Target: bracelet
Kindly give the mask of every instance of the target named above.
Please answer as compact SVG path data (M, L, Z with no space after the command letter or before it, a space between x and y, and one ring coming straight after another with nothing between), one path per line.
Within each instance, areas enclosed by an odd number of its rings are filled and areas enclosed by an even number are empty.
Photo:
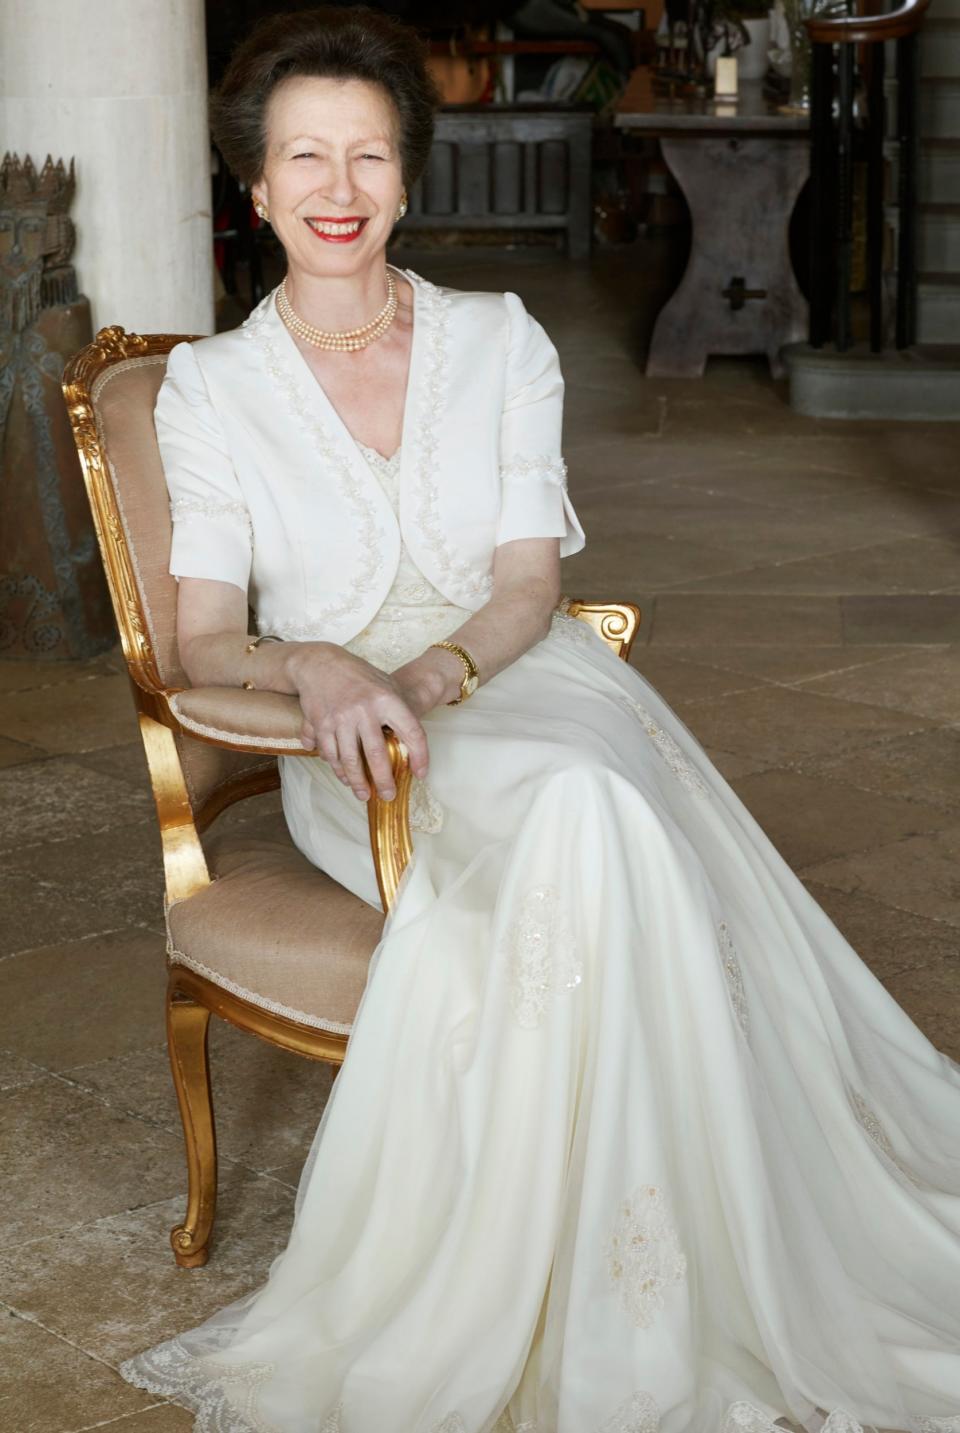
M245 649L245 653L251 653L255 651L261 643L269 641L282 642L286 640L281 637L270 634L262 634L253 640L248 642ZM251 681L245 679L241 684L242 688L246 690L256 690L255 684Z
M479 669L472 655L460 644L446 640L433 642L430 647L437 647L447 649L459 657L465 669L465 675L461 684L460 695L445 704L450 705L460 704L475 692L479 684Z

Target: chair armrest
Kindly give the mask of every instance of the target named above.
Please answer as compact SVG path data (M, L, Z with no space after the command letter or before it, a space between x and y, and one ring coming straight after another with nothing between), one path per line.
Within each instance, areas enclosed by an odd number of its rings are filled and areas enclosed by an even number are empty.
M168 696L168 706L177 723L186 733L219 746L253 753L319 755L315 749L305 747L300 737L303 715L297 696L262 690L249 690L232 687L198 687L185 689Z
M157 693L165 706L169 725L191 737L224 748L256 754L321 756L314 748L305 748L299 735L304 714L295 695L230 687L202 687ZM387 725L383 729L397 792L393 802L380 800L365 758L364 769L373 794L367 804L371 847L383 909L389 911L413 850L409 822L409 804L412 775L407 748Z

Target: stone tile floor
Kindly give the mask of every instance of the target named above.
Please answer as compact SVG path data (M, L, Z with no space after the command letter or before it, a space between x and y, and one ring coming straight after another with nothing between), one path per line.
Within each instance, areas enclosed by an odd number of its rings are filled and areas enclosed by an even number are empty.
M399 252L397 261L461 288L516 289L546 325L561 352L567 383L566 445L572 495L588 535L586 550L566 564L565 591L578 596L638 601L644 620L632 660L668 700L856 949L937 1046L960 1060L960 782L960 444L957 426L822 423L794 415L759 361L714 361L702 382L644 380L639 362L666 272L662 253L645 243L574 266L542 250ZM131 1433L169 1433L191 1427L189 1414L126 1385L114 1370L124 1356L192 1324L258 1284L288 1235L297 1178L330 1086L330 1072L219 1026L212 1038L223 1174L216 1246L206 1270L176 1271L166 1235L183 1210L183 1154L163 1041L164 968L159 845L123 664L115 650L87 663L0 662L0 1080L4 1151L1 1364L8 1371L0 1418L4 1433L69 1433L98 1427ZM275 811L273 795L249 805Z

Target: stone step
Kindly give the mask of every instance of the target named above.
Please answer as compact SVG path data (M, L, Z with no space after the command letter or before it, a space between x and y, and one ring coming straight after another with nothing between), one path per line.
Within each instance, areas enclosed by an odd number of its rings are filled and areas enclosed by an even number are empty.
M920 65L924 81L934 77L960 77L960 17L939 18L928 12L929 16L925 22L920 34Z
M924 344L936 344L955 343L960 341L960 276L936 273L920 273L917 294L917 318L918 340Z
M860 345L842 354L828 347L815 351L805 344L789 345L783 352L789 380L789 401L794 410L811 417L842 419L871 419L917 421L956 421L960 410L960 345L925 345L901 352L891 351L875 356Z

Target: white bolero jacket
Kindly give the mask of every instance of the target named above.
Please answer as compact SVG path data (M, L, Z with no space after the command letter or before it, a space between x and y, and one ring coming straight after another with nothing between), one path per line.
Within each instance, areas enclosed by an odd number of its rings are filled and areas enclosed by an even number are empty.
M170 497L173 532L170 573L232 582L247 593L260 630L293 639L322 639L344 644L367 626L387 596L397 571L402 540L425 576L454 604L475 611L491 596L494 548L525 537L559 537L561 557L582 550L586 540L568 495L561 443L563 382L555 348L517 295L444 289L405 269L414 291L413 337L403 428L398 522L387 496L300 353L268 294L240 328L173 347L156 405L155 422Z

